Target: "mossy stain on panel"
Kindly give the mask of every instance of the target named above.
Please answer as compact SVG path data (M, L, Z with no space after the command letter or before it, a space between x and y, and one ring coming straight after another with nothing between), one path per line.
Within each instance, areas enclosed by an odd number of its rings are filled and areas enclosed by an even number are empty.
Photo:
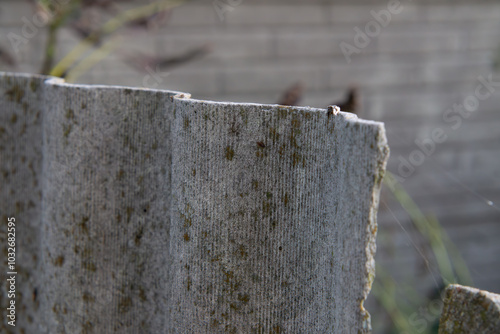
M30 83L29 85L32 92L36 92L37 91L39 87L39 83L38 80L33 79L29 81L31 82Z
M130 207L127 207L126 210L127 218L127 222L130 222L131 217L134 211L134 208Z
M87 303L95 302L95 297L94 297L88 292L84 292L82 296L83 301Z
M280 135L275 128L271 127L269 130L269 136L273 142L274 143L279 140L280 136Z
M118 309L119 313L126 313L131 309L132 305L133 305L132 300L130 297L122 297L119 302L118 305Z
M89 271L94 272L98 271L97 270L96 264L91 261L82 261L82 268Z
M72 124L67 124L69 125L63 125L63 135L66 139L68 137L71 132L72 128Z
M137 246L139 246L144 233L144 229L143 226L140 226L136 232L135 235L134 241Z
M226 159L230 161L232 161L235 153L233 149L229 146L227 146L226 149Z
M10 101L14 101L18 103L20 103L23 98L25 94L24 90L18 85L16 83L12 88L6 91L6 94L8 98Z
M80 222L78 223L78 227L79 227L81 232L86 235L90 234L89 233L89 230L87 224L88 220L89 222L89 218L90 217L84 216Z
M73 109L71 109L71 108L67 110L65 116L68 120L69 119L73 120L75 116Z
M62 267L62 266L64 263L64 256L61 255L57 257L56 258L54 261L54 265L58 267Z

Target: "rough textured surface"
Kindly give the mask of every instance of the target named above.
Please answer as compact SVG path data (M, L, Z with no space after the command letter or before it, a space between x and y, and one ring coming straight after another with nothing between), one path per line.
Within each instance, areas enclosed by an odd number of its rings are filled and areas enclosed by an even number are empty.
M354 115L319 109L250 104L217 103L189 99L189 95L172 92L118 87L71 85L49 79L40 98L44 101L43 146L38 139L34 145L43 148L43 205L37 226L41 226L38 279L41 323L38 332L61 333L264 333L360 333L369 332L370 320L363 306L373 279L378 194L388 152L382 123L359 120Z
M500 332L500 295L480 290L475 288L457 285L450 285L446 291L444 306L440 322L439 334L463 333L495 334Z
M376 196L387 153L383 128L379 123L360 121L349 114L327 115L326 110L318 109L176 100L173 134L172 191L173 195L171 240L173 263L172 328L186 328L188 332L223 332L346 333L364 331L369 327L369 317L362 306L373 277L372 257L375 250L375 218Z
M48 82L46 90L47 107L44 125L44 167L45 171L42 252L44 265L41 307L48 333L164 333L168 320L166 312L170 302L171 261L170 252L171 140L172 96L177 93L125 88L68 85Z
M0 231L0 242L2 254L0 289L1 320L0 333L36 333L39 322L39 263L40 250L39 245L39 238L41 218L42 190L42 100L44 87L43 82L47 77L27 75L15 75L0 73ZM14 217L16 225L16 304L17 316L15 328L7 325L7 283L5 275L7 271L7 217Z
M287 87L300 80L307 89L300 104L323 108L334 101L342 100L349 84L357 84L361 94L361 117L384 122L391 151L387 169L397 176L402 157L407 160L418 147L414 142L430 139L434 129L443 128L448 140L437 145L435 151L405 179L404 187L423 211L434 214L464 258L476 287L500 294L500 155L500 87L496 86L490 98L480 101L478 109L465 119L457 110L450 114L448 110L475 92L479 76L493 75L493 82L500 82L499 67L494 70L492 65L499 64L500 0L465 1L401 1L402 11L391 19L359 54L353 54L351 63L347 62L339 45L343 41L355 46L356 26L365 33L365 25L375 18L370 13L387 11L389 0L216 0L226 10L221 21L213 1L195 0L186 2L172 11L163 27L124 35L123 51L129 54L140 52L165 59L178 56L194 47L209 43L212 51L206 57L175 68L156 79L144 70L144 63L140 67L125 65L123 54L112 52L77 80L82 83L156 87L190 92L193 97L213 100L270 103L276 102ZM433 275L419 252L421 236L399 203L388 193L379 209L378 220L379 228L376 261L397 281L417 277L419 293L427 295L435 290ZM17 55L7 37L11 32L22 37L23 16L31 20L34 13L33 1L1 0L0 23L4 37L2 47L18 61L14 71L32 72L40 70L45 53L46 35L43 28L26 43L21 43ZM59 48L55 58L60 59L81 41L70 25L58 33ZM389 319L372 294L367 308L379 319L378 333L389 333ZM145 0L126 1L126 8L143 5ZM428 265L436 264L430 256ZM410 239L418 243L416 249Z

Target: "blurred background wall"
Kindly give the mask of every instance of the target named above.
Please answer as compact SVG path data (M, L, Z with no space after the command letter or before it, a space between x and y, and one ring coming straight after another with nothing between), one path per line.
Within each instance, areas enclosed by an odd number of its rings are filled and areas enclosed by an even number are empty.
M122 37L115 48L75 80L81 83L141 86L184 91L199 99L268 103L277 103L285 90L299 81L303 86L301 104L320 108L343 99L349 87L356 87L359 91L357 114L362 118L385 122L391 153L388 167L425 215L435 216L464 259L476 287L500 294L500 83L500 77L496 69L500 43L500 3L496 1L402 1L398 4L390 1L264 0L217 0L213 1L189 1L173 9L161 18L162 24L155 28L148 24L126 27L115 34ZM430 296L444 284L431 243L412 222L408 213L386 187L383 192L380 205L377 262L392 286L400 290L413 289L415 293ZM48 29L40 29L14 52L8 33L22 35L23 17L31 21L34 11L33 1L3 0L0 4L0 46L3 51L2 70L39 73L41 67ZM394 319L392 307L372 293L368 306L377 332L388 332ZM57 62L82 39L77 30L66 27L58 32ZM163 70L156 67L155 59L174 59L198 48L209 52L186 63ZM412 330L428 329L437 317L418 323L423 316L417 315ZM146 3L142 1L117 1L119 8L126 9Z

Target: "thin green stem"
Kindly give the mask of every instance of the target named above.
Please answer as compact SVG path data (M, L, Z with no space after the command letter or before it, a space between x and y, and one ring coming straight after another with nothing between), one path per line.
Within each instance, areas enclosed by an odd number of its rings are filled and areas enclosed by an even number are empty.
M96 41L114 32L128 23L135 20L149 16L161 11L175 7L186 1L187 0L162 0L137 8L135 8L122 12L102 26L102 28L91 34L80 42L51 70L50 75L61 77L77 61L81 58L81 55L94 46Z
M79 2L78 0L77 1L73 1L61 8L54 12L51 20L48 27L48 33L47 40L45 45L44 58L40 72L42 74L49 74L53 65L56 51L57 49L57 37L58 31L66 20L69 15L73 12ZM47 12L50 12L49 4L41 3Z

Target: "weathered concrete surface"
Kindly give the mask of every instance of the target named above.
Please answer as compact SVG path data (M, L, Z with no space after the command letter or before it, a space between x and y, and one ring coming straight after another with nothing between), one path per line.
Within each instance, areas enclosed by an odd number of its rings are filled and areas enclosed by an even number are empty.
M327 110L260 105L205 102L177 99L175 109L176 113L173 128L172 220L171 241L173 261L172 328L185 328L187 332L198 333L209 332L352 333L365 332L369 326L369 316L362 306L374 276L373 257L375 246L377 194L387 155L387 149L383 127L378 123L359 120L352 114L327 115Z
M0 333L34 333L38 332L39 316L39 288L40 258L39 238L41 219L42 189L42 121L43 111L42 100L44 87L43 83L47 77L24 74L16 74L0 73L0 232L0 242L2 253L0 288L1 321L0 326ZM16 327L7 325L7 306L10 300L7 295L6 271L16 272ZM16 263L15 270L8 270L7 264L8 254L7 237L16 237ZM15 218L15 236L7 234L8 218Z
M173 115L172 92L112 87L81 86L48 82L46 89L46 112L44 124L44 167L45 171L42 252L44 266L41 309L48 333L164 333L169 321L167 312L170 302L171 269L170 245L171 155L172 151L170 125Z
M500 295L480 290L475 288L458 285L449 285L446 291L443 310L440 321L439 334L463 333L494 334L500 333Z
M188 94L120 87L72 85L51 80L46 82L39 102L43 101L43 144L34 143L42 148L42 207L37 225L42 231L34 242L39 244L38 296L40 324L37 333L241 333L254 332L309 333L369 333L370 319L363 306L373 279L378 194L388 152L383 124L357 119L355 115L330 110L269 105L221 103L192 100Z

